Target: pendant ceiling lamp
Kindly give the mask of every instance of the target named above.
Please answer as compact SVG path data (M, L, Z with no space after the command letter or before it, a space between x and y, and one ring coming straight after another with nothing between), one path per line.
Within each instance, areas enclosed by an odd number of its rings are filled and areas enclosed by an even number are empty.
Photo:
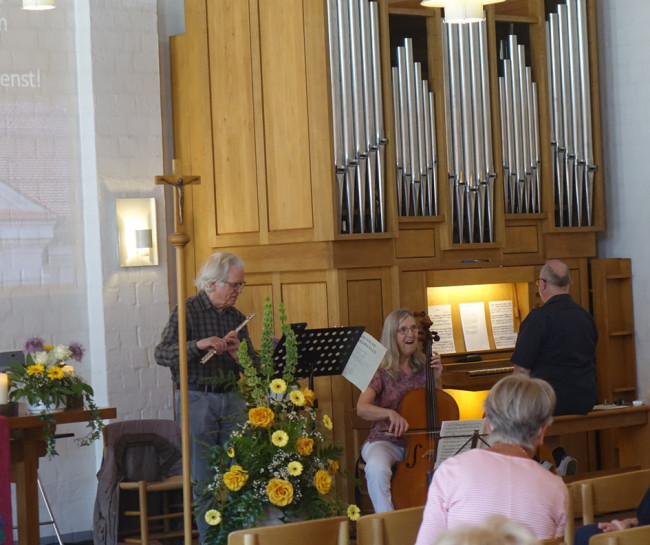
M54 9L56 7L55 0L22 0L23 4L23 10L29 10L38 11Z
M431 7L444 8L444 22L452 24L478 22L484 20L483 7L485 5L506 1L504 0L421 0L421 5L425 7Z

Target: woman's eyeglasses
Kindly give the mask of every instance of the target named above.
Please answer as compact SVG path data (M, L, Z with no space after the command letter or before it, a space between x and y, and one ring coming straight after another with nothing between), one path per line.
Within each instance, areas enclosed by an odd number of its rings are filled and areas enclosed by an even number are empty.
M397 329L397 333L404 335L408 334L410 332L416 334L418 334L417 333L419 329L417 325L414 325L410 326L403 326Z

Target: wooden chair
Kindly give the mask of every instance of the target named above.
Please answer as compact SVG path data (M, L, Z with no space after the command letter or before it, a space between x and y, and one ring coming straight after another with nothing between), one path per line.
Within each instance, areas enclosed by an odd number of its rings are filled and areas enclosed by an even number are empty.
M120 542L148 545L151 540L166 540L184 536L183 525L181 445L180 429L175 421L157 419L114 422L104 427L104 454L98 478L100 482L98 488L107 490L116 487L116 491L111 493L117 499L116 504L107 504L106 511L114 511L115 522Z
M411 545L415 542L422 518L423 506L410 508L381 513L366 515L359 518L356 524L357 536L357 545Z
M565 532L565 540L568 545L573 545L573 538L576 518L581 518L582 525L596 522L596 516L600 519L607 514L614 518L620 513L635 512L639 503L650 486L650 469L644 469L576 481L568 484L569 496L569 502Z
M564 537L559 537L555 538L552 538L540 541L541 545L564 545L565 541Z
M650 526L642 526L613 532L605 533L590 537L589 545L646 545L650 544Z
M345 545L349 545L349 524L347 516L335 517L283 524L271 526L265 526L235 531L230 533L228 537L228 545Z

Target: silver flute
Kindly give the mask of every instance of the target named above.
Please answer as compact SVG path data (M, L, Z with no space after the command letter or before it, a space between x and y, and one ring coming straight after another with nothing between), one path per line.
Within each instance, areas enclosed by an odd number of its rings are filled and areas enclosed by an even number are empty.
M252 313L244 319L234 330L237 334L255 315L255 313ZM202 365L211 359L216 353L215 349L211 348L203 357L200 361Z

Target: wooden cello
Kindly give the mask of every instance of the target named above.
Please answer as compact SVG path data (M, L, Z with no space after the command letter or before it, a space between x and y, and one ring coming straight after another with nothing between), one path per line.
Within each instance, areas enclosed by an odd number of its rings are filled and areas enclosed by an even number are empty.
M426 387L415 389L407 393L401 401L399 411L409 424L409 429L403 437L405 448L405 459L397 465L392 480L391 489L392 499L396 509L420 506L425 504L430 480L435 462L435 447L441 422L445 420L459 420L459 410L456 402L451 395L435 387L434 371L430 366L433 349L433 338L430 328L432 323L427 314L422 312L423 346L426 357Z

